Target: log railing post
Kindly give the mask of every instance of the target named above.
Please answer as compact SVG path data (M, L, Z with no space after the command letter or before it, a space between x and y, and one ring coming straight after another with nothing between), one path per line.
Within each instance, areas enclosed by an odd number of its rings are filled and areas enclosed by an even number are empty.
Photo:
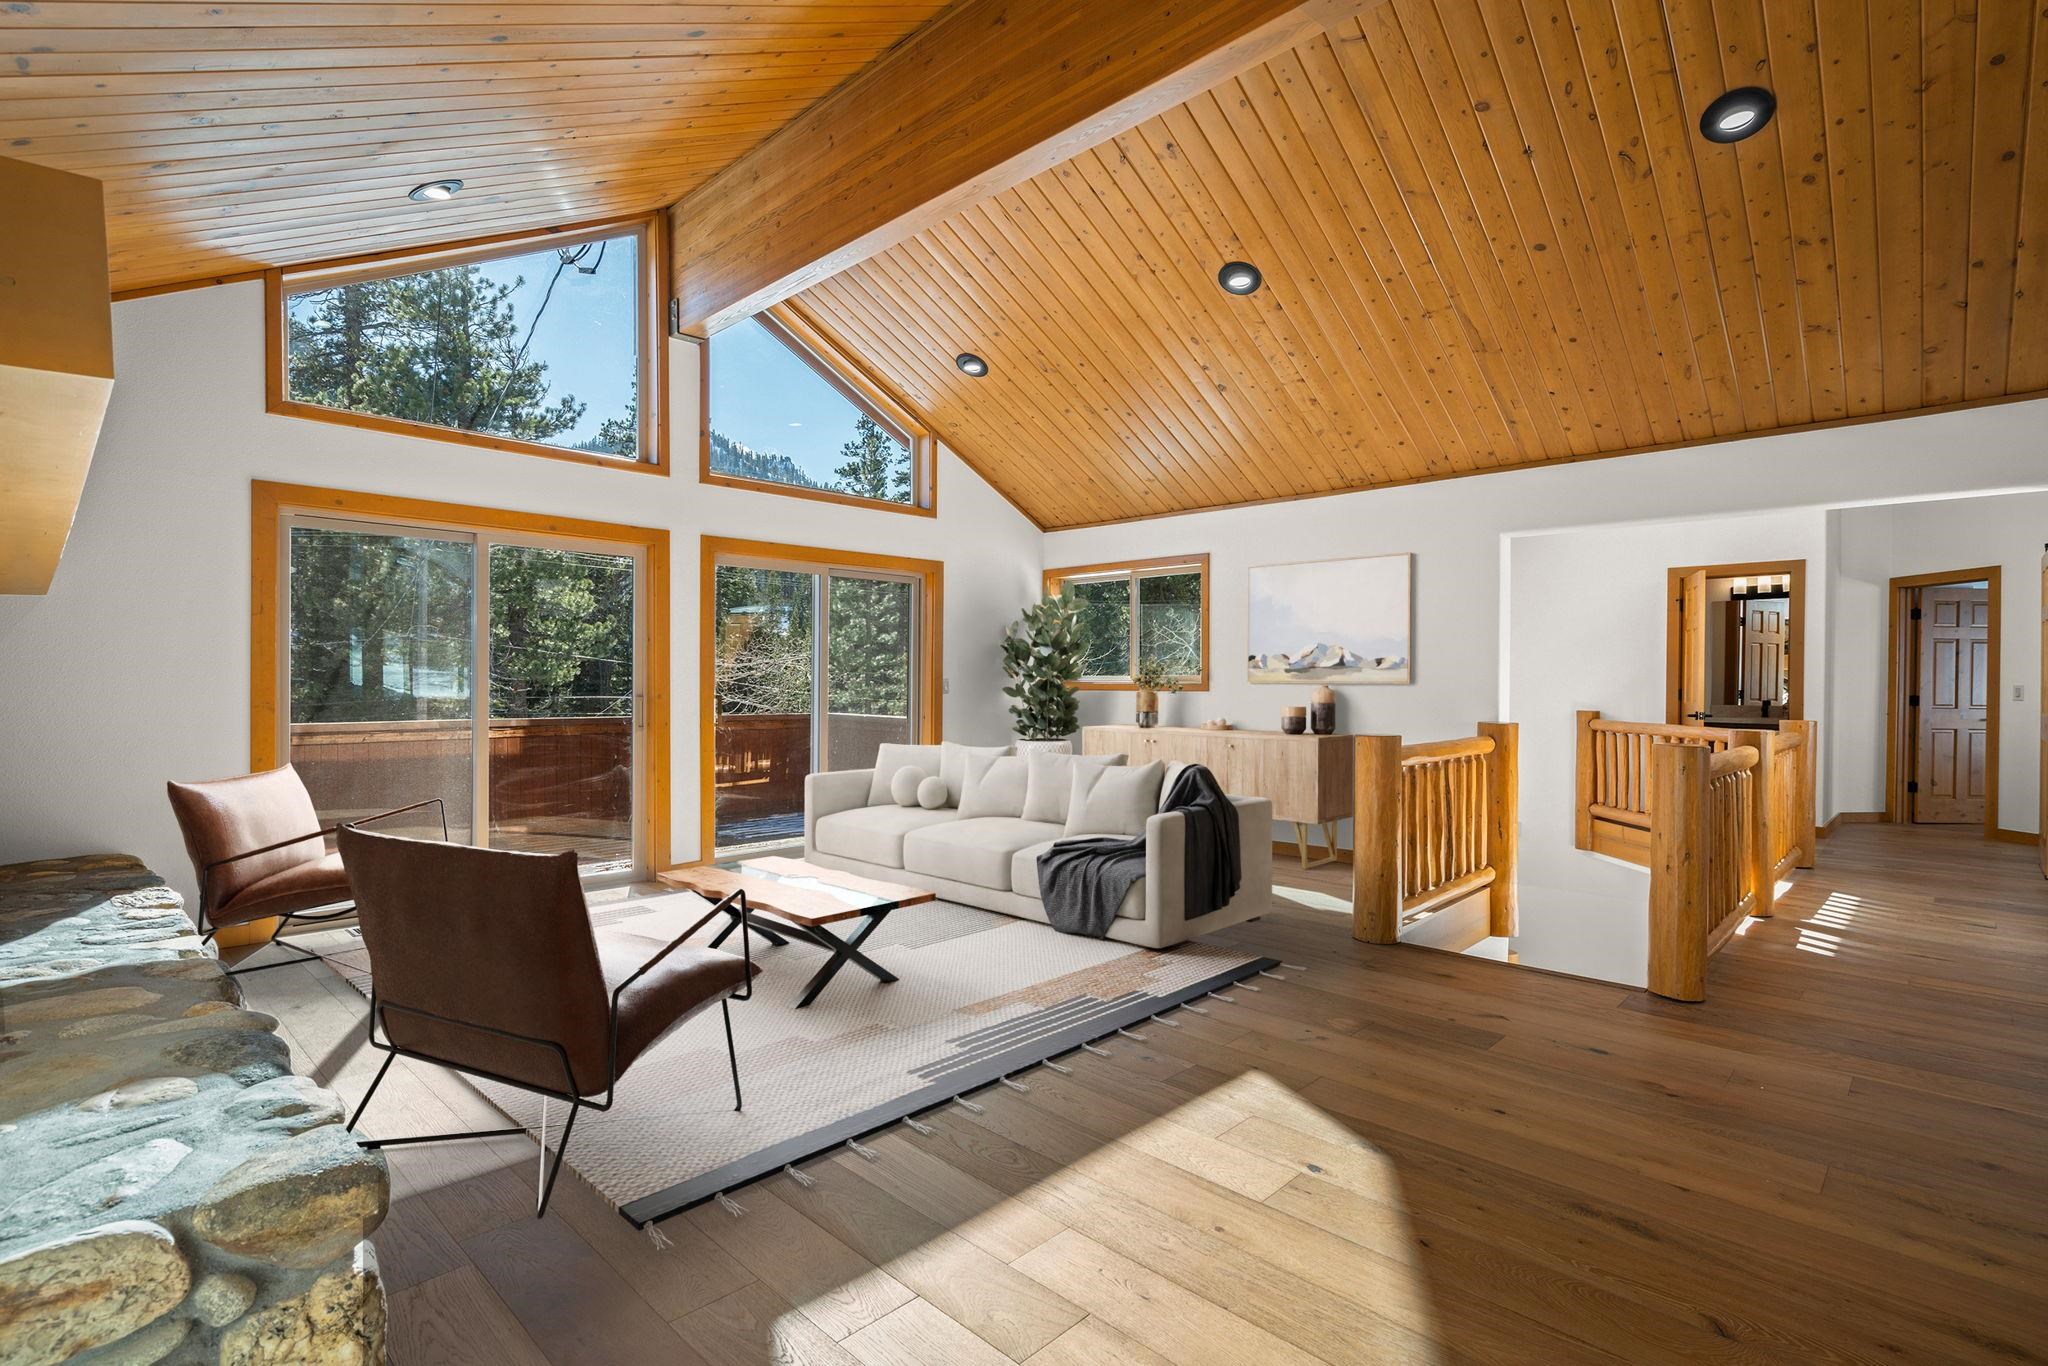
M1575 848L1590 851L1593 847L1593 819L1591 810L1595 797L1595 746L1592 725L1601 716L1598 710L1579 710L1577 715L1576 802L1574 817Z
M1494 750L1485 758L1488 863L1494 875L1489 891L1489 936L1511 936L1516 932L1517 914L1516 880L1518 839L1518 727L1516 723L1479 723L1478 734L1494 740ZM1585 810L1582 804L1579 815L1584 818Z
M1703 1001L1710 917L1708 881L1709 844L1706 826L1709 778L1713 754L1700 745L1658 743L1650 746L1651 797L1648 989L1656 994L1680 1001Z
M1796 780L1793 786L1792 810L1787 817L1793 821L1799 854L1795 865L1800 868L1814 868L1817 849L1817 812L1816 789L1818 769L1818 722L1810 720L1782 721L1781 728L1797 729L1804 739L1797 752Z
M1402 901L1400 857L1402 813L1401 809L1402 741L1398 736L1357 736L1355 752L1353 822L1354 826L1353 891L1354 938L1365 942L1390 944L1398 941Z
M1744 832L1744 868L1754 890L1755 900L1750 914L1761 919L1774 915L1774 899L1777 833L1789 815L1772 799L1777 759L1775 752L1776 733L1764 730L1733 731L1729 738L1730 747L1749 746L1757 749L1758 761L1751 777L1752 798L1749 830Z

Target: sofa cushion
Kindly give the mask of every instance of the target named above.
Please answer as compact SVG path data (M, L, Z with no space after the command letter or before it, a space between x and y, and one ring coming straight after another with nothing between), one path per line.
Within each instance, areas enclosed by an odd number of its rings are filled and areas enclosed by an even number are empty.
M967 783L970 761L977 758L993 759L1013 755L1014 746L972 747L947 741L939 746L940 757L937 772L944 780L948 789L948 804L958 808Z
M1016 756L973 755L969 759L964 787L957 804L961 818L997 816L1021 818L1026 788L1026 770L1024 758Z
M1144 834L1147 819L1158 811L1163 761L1155 761L1133 767L1101 767L1077 766L1073 769L1068 818L1064 828L1067 835L1102 835L1132 837Z
M950 809L927 810L920 807L906 808L890 804L857 808L820 817L814 822L813 844L820 852L893 868L904 867L904 844L907 833L940 824L958 821L957 813Z
M902 843L904 869L998 890L1010 889L1012 856L1021 848L1058 837L1060 828L1044 822L1032 822L1010 817L962 818L907 833Z
M900 769L908 767L920 770L923 776L934 776L940 772L941 746L885 743L878 746L871 779L868 805L875 806L893 802L891 787L894 776Z
M1082 755L1054 752L1034 752L1027 755L1027 788L1022 816L1027 820L1050 822L1064 826L1068 815L1068 799L1073 768L1078 765L1117 766L1126 764L1127 756L1121 753L1104 755Z
M1021 896L1042 900L1037 864L1039 857L1060 841L1050 839L1022 848L1011 857L1011 890ZM1145 879L1140 877L1117 909L1117 919L1143 920L1145 916Z

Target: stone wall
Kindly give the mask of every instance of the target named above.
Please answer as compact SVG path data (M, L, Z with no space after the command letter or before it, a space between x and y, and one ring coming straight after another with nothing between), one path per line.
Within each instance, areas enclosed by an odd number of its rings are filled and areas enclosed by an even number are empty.
M388 1211L388 1174L381 1154L360 1149L346 1131L340 1097L291 1072L289 1053L271 1017L242 1008L241 990L197 937L179 897L134 858L105 855L0 866L0 1364L219 1363L223 1366L383 1363L385 1300L369 1236Z

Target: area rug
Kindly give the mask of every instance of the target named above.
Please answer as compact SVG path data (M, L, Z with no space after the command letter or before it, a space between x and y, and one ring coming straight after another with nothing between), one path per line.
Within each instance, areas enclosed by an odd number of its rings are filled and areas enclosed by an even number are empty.
M863 948L901 980L886 985L849 966L809 1007L794 1009L800 991L825 958L823 950L797 941L775 948L756 936L754 998L731 1007L746 1109L734 1113L723 1029L716 1009L697 1016L637 1061L621 1081L613 1109L580 1117L565 1160L641 1227L877 1130L1276 965L1275 960L1195 942L1163 952L1057 933L1046 926L941 901L894 912ZM680 891L592 907L597 931L650 956L702 915L708 903ZM465 1078L517 1123L539 1135L541 1099L501 1084ZM329 963L366 996L371 984L363 951L329 952ZM559 1135L564 1108L552 1106L550 1140Z

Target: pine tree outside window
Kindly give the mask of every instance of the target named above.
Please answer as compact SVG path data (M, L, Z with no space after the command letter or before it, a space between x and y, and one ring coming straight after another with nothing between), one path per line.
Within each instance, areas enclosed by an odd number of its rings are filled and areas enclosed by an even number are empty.
M706 347L706 402L701 476L706 482L928 514L933 510L930 437L905 409L857 369L834 345L795 313L780 309L739 322L713 335Z
M1141 663L1154 661L1185 690L1203 691L1208 685L1208 556L1200 555L1047 570L1044 591L1077 602L1083 655L1082 678L1074 687L1083 690L1131 689Z
M656 222L639 221L389 259L285 269L271 272L272 412L616 466L663 469L658 415L644 398L661 394L662 344L655 305L661 235Z

